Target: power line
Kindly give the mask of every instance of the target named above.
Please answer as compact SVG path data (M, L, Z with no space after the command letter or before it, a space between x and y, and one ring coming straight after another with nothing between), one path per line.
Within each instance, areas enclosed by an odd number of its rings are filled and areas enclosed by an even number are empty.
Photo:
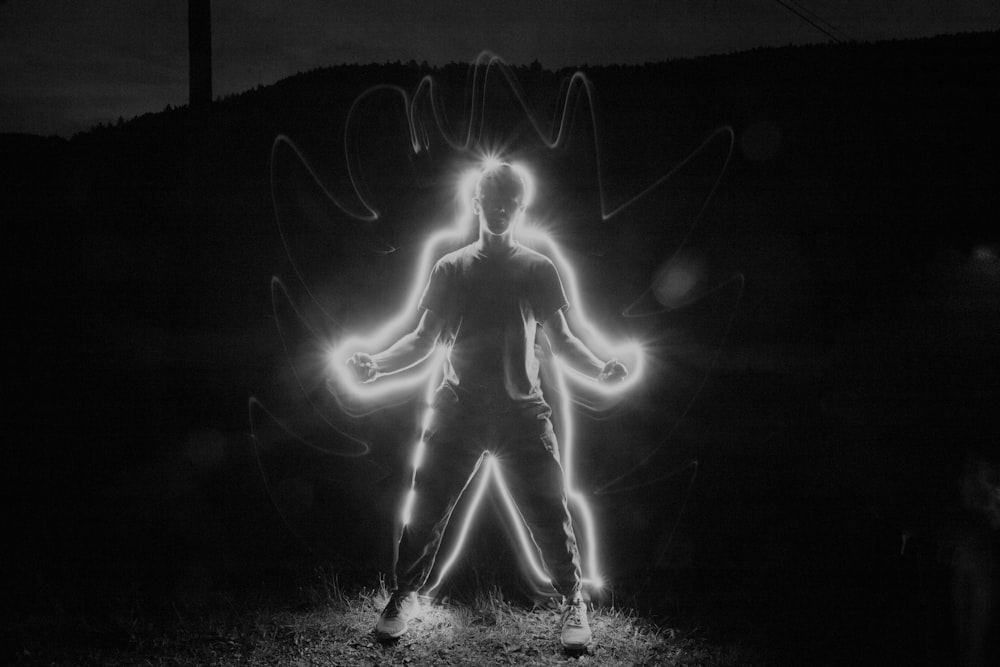
M791 4L806 14L814 20L823 25L830 30L838 34L841 39L847 41L853 41L852 37L842 30L833 25L806 7L796 0L786 0Z
M831 30L835 30L843 35L844 33L828 23L793 0L786 1L784 0L775 0L775 2L808 24L828 37L836 43L841 43L843 40L835 35ZM823 26L821 23L826 24L829 28ZM793 2L795 7L788 3ZM811 16L815 17L815 21L812 17Z

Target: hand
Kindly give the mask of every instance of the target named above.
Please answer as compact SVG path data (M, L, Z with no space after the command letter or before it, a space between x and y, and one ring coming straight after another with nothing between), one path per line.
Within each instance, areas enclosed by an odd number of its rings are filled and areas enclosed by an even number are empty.
M613 357L605 365L603 369L597 378L600 383L615 383L623 381L627 377L629 372L626 366Z
M371 356L365 353L358 352L349 357L345 362L353 374L356 380L362 383L369 383L375 380L378 375L378 366Z

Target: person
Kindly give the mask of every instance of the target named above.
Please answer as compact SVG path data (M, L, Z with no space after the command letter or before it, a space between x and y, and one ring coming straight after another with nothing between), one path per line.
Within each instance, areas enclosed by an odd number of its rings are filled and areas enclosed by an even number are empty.
M385 639L403 636L409 620L419 613L418 592L426 582L452 512L467 483L488 450L504 473L510 494L523 517L556 591L563 596L561 643L568 649L585 649L591 641L586 605L581 593L580 559L569 510L558 446L550 418L552 410L543 397L535 348L539 327L543 328L554 351L579 371L605 384L624 380L629 370L616 359L602 361L571 332L563 312L569 307L557 269L549 258L516 242L515 233L526 209L526 181L519 168L504 163L482 169L475 186L472 209L479 222L478 239L436 261L419 303L420 317L415 329L378 354L354 353L346 361L355 379L363 384L410 367L428 357L439 344L447 348L442 381L435 394L419 447L423 449L418 468L414 470L412 503L397 548L392 594L376 625L376 635Z

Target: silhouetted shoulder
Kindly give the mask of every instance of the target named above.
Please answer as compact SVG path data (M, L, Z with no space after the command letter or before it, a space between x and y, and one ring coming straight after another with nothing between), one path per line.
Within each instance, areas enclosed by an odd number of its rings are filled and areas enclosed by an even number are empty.
M479 254L475 243L462 247L447 253L440 258L436 263L434 268L458 265L466 263L473 259Z
M518 244L515 248L514 255L520 260L530 264L544 265L552 267L554 270L555 266L549 257L531 248Z

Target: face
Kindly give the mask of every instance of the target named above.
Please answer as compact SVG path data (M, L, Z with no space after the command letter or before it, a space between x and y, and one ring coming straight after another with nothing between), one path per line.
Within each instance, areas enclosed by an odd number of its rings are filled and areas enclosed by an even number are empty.
M479 196L474 201L474 210L479 216L480 220L492 234L499 235L506 233L516 222L523 210L524 193L521 184L516 181L502 181L485 183Z

